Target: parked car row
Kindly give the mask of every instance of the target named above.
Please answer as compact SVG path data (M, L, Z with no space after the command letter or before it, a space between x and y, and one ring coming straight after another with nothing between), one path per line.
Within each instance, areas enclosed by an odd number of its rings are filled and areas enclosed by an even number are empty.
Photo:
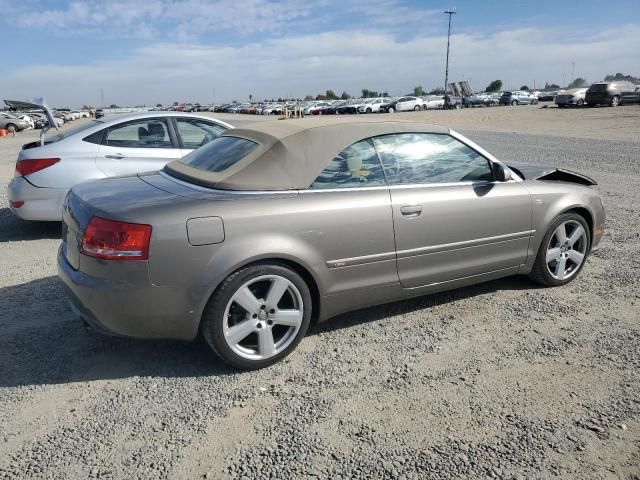
M17 111L0 111L0 129L6 129L11 133L21 131L27 129L40 129L48 126L49 122L46 115L40 110L31 110ZM89 111L81 110L60 109L51 111L53 119L58 127L68 122L71 122L80 118L89 118Z
M593 84L587 88L578 88L560 91L554 97L554 102L558 107L562 108L570 106L583 107L594 107L600 105L604 105L614 107L621 105L636 104L640 103L640 85L625 81L614 81L612 82L598 82Z

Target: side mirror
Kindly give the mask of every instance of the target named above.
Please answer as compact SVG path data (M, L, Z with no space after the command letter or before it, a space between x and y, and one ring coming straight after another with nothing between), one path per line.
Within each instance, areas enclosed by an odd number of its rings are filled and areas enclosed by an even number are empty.
M497 181L504 182L511 180L513 178L510 170L502 165L498 163L494 163L494 165L495 177Z

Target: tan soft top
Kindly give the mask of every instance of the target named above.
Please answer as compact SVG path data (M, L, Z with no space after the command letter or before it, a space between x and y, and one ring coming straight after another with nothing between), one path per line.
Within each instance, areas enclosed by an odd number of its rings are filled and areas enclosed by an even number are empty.
M245 127L228 130L222 136L241 137L255 142L259 145L240 161L222 172L209 172L195 168L178 161L171 162L164 168L171 174L195 183L215 188L234 190L280 190L305 189L312 183L335 156L347 147L365 138L394 133L433 133L446 134L450 132L448 128L425 123L399 120L383 121L374 118L353 120L344 118L321 117L313 118L256 122Z

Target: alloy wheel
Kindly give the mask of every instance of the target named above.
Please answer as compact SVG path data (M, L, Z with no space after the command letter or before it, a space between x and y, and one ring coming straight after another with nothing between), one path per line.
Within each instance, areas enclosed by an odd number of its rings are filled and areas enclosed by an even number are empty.
M546 256L546 264L550 275L557 280L566 280L572 277L580 268L586 255L587 241L587 233L581 224L574 220L570 220L560 224L556 229L550 239L547 247Z
M304 307L301 293L291 281L279 275L263 275L250 280L244 284L237 290L228 303L224 312L223 331L225 341L230 349L239 356L251 360L266 360L285 350L295 339L302 325L304 314Z

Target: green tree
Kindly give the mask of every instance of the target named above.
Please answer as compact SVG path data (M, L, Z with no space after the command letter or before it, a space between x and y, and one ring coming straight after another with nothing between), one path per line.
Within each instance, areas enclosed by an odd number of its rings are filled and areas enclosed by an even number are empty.
M249 99L251 103L253 96L252 94L249 94Z
M343 100L347 100L351 98L351 96L345 91L343 91L342 95L339 97Z
M622 73L617 73L614 75L608 75L603 79L606 81L614 81L618 80L625 81L629 81L633 83L638 84L640 83L640 77L635 77L631 75L625 75Z
M529 91L529 87L526 85L524 85L520 87L520 90L525 91Z
M444 95L444 89L440 87L436 87L429 92L430 95Z
M587 86L587 80L583 78L579 77L574 80L568 85L568 88L579 88Z
M334 92L333 90L327 90L325 94L325 99L330 100L335 100L339 98Z
M368 89L363 89L361 90L362 96L362 98L368 98L370 93Z
M159 103L155 105L157 106L156 107L158 108L163 106L163 105Z
M304 97L304 101L311 101L315 98L311 95L307 95Z
M175 101L174 103L173 101L173 106L178 106L179 104L179 102Z
M485 89L486 92L496 92L502 89L502 81L500 80L493 80Z
M423 95L424 94L423 87L421 86L415 86L413 90L413 92L414 96L419 97Z

